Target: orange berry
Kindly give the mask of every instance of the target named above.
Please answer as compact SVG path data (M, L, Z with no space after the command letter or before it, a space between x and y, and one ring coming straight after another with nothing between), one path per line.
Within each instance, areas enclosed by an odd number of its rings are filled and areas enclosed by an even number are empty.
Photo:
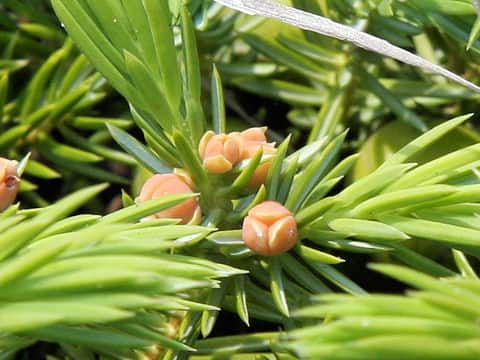
M206 132L200 141L199 148L199 153L205 168L212 173L221 174L230 171L236 163L242 160L251 159L261 147L264 154L269 155L274 154L276 150L274 143L268 143L265 134L267 127L254 127L241 132L232 132L228 134L216 134L212 131ZM249 187L256 188L265 183L267 175L271 166L271 160L266 160L258 167L249 183Z
M265 134L267 127L257 128L251 128L244 131L240 134L243 144L241 158L242 160L251 158L261 147L264 154L273 154L276 150L273 143L268 143Z
M192 193L193 191L181 176L174 174L157 174L148 179L143 186L139 195L136 200L137 202L141 202L161 197L167 195L183 193ZM196 215L200 216L200 209L198 205L198 199L194 198L191 198L162 211L152 216L156 218L176 218L181 219L181 224L188 224Z
M240 159L241 146L240 139L234 136L230 136L226 134L215 134L211 131L209 131L201 138L199 146L199 153L205 167L209 171L213 173L220 174L230 171L233 167Z
M273 201L266 201L252 208L248 213L244 220L242 228L242 238L248 248L257 253L262 255L271 256L278 255L291 249L298 242L298 234L297 225L292 213L280 203Z
M248 129L239 134L242 140L242 152L241 156L242 160L252 158L261 147L264 155L269 155L274 154L276 150L273 143L268 143L265 134L267 129L265 126L261 128L257 127ZM272 161L269 159L259 165L252 177L248 185L253 188L258 188L260 185L265 183Z
M18 177L17 168L18 162L6 159L0 157L0 211L2 211L9 207L15 200L17 194L20 186L20 180Z
M267 127L255 127L247 129L241 132L241 137L245 140L243 141L263 142L267 143L267 140L265 134Z

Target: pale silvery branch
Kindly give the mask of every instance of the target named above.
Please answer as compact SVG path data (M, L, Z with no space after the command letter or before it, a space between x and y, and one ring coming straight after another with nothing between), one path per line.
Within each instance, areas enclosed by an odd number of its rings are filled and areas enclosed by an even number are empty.
M327 18L284 5L275 2L271 0L215 0L216 2L245 13L252 15L257 15L276 19L303 29L308 30L344 41L347 41L361 48L387 56L407 64L421 68L429 72L438 74L467 87L477 92L480 92L480 87L464 79L458 75L405 50L395 46L384 40L364 32L355 29L345 25L337 23ZM480 1L476 0L474 4L478 7Z
M473 4L476 10L478 18L479 16L480 18L480 0L473 0Z

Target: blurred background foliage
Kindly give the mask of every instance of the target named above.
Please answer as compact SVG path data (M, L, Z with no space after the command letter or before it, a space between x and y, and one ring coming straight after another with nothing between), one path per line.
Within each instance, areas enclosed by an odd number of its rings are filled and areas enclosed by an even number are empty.
M443 302L429 292L406 298L398 295L398 312L420 304L432 312L413 315L423 318L402 327L401 319L388 319L376 306L383 298L365 300L361 310L355 309L355 297L327 295L325 308L307 308L299 318L289 313L313 303L311 295L343 291L357 295L367 292L402 292L406 286L365 268L368 261L400 262L432 276L470 275L473 279L454 285L477 293L468 298L478 302L476 277L466 256L453 247L478 256L478 247L464 239L477 234L478 189L473 187L452 196L452 203L434 203L407 219L373 215L366 219L351 215L362 203L388 191L390 183L379 181L388 174L394 181L410 173L403 161L427 166L433 160L478 143L477 119L454 121L448 130L435 130L419 153L411 153L387 172L373 173L392 155L433 127L460 115L475 112L480 95L447 80L341 42L276 22L235 12L212 1L190 0L187 13L180 0L167 2L172 15L148 20L143 35L155 27L159 40L171 36L172 44L163 44L170 54L153 54L140 34L131 41L118 29L129 22L120 17L114 1L99 3L87 0L55 1L58 18L48 0L4 0L0 5L0 156L18 160L30 151L31 155L22 183L20 198L23 208L55 208L57 200L94 183L109 182L111 186L100 194L96 189L76 206L102 216L130 204L148 175L181 166L192 172L202 194L212 193L215 186L223 187L225 202L219 205L205 194L206 208L215 203L224 213L207 212L203 226L218 225L223 231L211 233L210 228L187 228L182 236L175 224L150 224L159 234L166 225L173 234L164 241L186 236L190 241L178 250L190 259L203 284L185 282L185 293L178 294L162 309L155 308L155 299L127 299L136 291L148 297L154 293L149 283L131 281L120 298L107 289L104 295L119 300L106 305L96 296L87 304L125 310L148 303L140 313L108 313L98 326L79 313L78 318L44 319L31 307L25 317L38 316L42 330L5 327L4 353L0 352L0 359L10 359L23 347L20 358L39 356L62 359L125 358L145 359L160 353L164 359L257 359L328 358L351 359L353 349L342 352L342 341L353 341L362 327L355 316L367 314L382 333L385 320L392 324L385 342L359 343L358 359L369 358L376 346L386 351L385 358L409 357L418 344L412 340L419 325L435 329L422 340L440 345L421 358L476 358L477 350L461 353L462 343L444 343L453 332L440 331L452 323L429 323L434 314L443 321L452 321L461 312L466 343L478 332L472 321L475 311ZM468 0L314 0L281 1L375 35L449 69L478 84L480 80L478 65L480 23L473 3ZM278 188L271 183L246 196L225 178L217 184L209 184L194 155L199 137L208 128L230 131L265 125L269 127L268 137L282 146L275 160L287 170L276 174ZM243 246L237 228L243 214L254 204L267 197L289 201L304 218L305 232L311 241L275 260L254 256ZM158 256L153 276L158 278L166 245L129 247L115 242L152 239L152 233L131 225L142 216L133 214L119 218L123 228L112 230L94 215L69 220L65 229L51 224L36 229L36 210L20 210L3 218L5 229L15 224L25 233L25 245L62 233L74 234L66 242L97 230L100 243L109 232L119 231L108 244L131 258L111 262L111 271L135 256ZM37 254L35 246L12 250L12 263L22 254L41 259L26 273L3 280L11 289L21 285L33 296L41 290L28 288L37 277L44 277L46 291L55 286L58 274L41 268L44 262L60 253L75 266L75 256L88 255L89 242L79 254L70 247L52 250L53 254ZM335 220L376 221L389 227L371 239L372 224L365 224L366 237L351 239L348 228L359 223L315 224L314 219L330 209L329 205L312 206L334 194L350 198L349 208L335 208L329 215ZM434 170L421 180L425 183L459 186L478 184L476 147L471 149L471 160L444 168L450 176L436 181ZM419 285L395 268L379 268L381 272L424 290L439 289L433 278ZM453 236L428 237L423 229L441 222ZM306 174L295 186L306 185L308 191L287 196L294 174ZM198 349L198 354L186 355L189 349L162 337L174 333L181 342ZM358 199L351 194L370 182L373 193ZM385 244L379 236L411 236L407 241ZM434 299L453 314L440 314L429 307ZM436 196L453 194L453 188L427 188ZM80 290L73 285L63 296L92 291L87 285ZM97 48L75 32L74 21L81 27ZM169 259L180 274L183 257ZM317 347L316 332L332 341ZM150 348L146 356L144 348L158 342L171 350ZM154 1L143 1L147 11L157 10ZM146 269L131 265L127 277ZM77 306L62 298L62 311ZM16 299L14 290L1 298L3 302ZM96 336L107 336L104 343L88 343ZM129 16L136 17L136 1L130 3ZM322 174L307 165L326 164ZM165 206L161 202L144 211L152 213ZM337 334L344 325L350 330L343 337ZM330 324L329 312L340 318ZM248 174L248 163L237 173ZM217 288L218 277L229 277ZM77 266L93 266L86 259ZM316 177L314 184L305 184L310 177ZM310 324L315 328L294 330ZM101 44L102 33L109 41ZM93 23L100 30L91 33ZM406 344L388 348L394 342Z

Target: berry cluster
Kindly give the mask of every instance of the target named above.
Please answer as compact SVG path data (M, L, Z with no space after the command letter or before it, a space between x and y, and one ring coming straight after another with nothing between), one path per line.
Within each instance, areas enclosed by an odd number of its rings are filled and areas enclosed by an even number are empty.
M199 153L205 168L210 172L216 174L221 174L230 171L239 161L251 159L261 147L263 154L274 154L276 150L274 143L268 143L265 134L267 127L257 128L248 129L242 132L233 132L226 134L216 134L209 130L201 139L199 147ZM256 188L265 182L267 174L271 164L271 160L267 160L260 165L252 176L249 186Z
M258 254L270 256L277 255L289 250L296 244L298 237L297 225L292 213L280 203L272 201L266 201L250 209L243 222L242 235L245 245ZM250 159L261 150L263 154L271 155L276 152L275 144L267 141L265 134L267 128L251 128L241 132L233 132L226 134L216 134L211 131L206 132L200 141L198 150L205 169L210 173L219 175L229 172L241 161ZM157 174L151 177L144 185L136 202L157 198L166 195L194 192L195 186L189 176L182 171L177 173L165 174ZM201 211L198 198L192 198L154 215L155 218L180 218L182 224L198 224L201 220ZM265 183L273 159L268 158L257 167L249 182L248 187L256 188Z

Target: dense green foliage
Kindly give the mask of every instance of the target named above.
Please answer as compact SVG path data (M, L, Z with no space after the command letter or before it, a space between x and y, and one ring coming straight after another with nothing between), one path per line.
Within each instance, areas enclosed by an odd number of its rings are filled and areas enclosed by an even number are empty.
M477 359L480 353L478 316L479 282L474 269L480 255L480 146L473 113L480 95L467 87L345 42L263 18L248 16L212 1L150 0L5 0L0 6L0 157L23 160L19 202L0 214L0 358L103 359ZM286 3L371 34L448 69L473 83L479 83L480 20L474 3L469 0L325 0L309 1L293 0ZM241 223L251 208L269 199L281 203L294 215L300 241L292 250L276 256L260 256L244 245ZM262 148L221 175L206 170L198 143L207 130L223 133L268 125L267 138L277 142L275 153ZM153 174L170 174L186 174L194 193L169 195L141 203L135 200L143 183ZM150 219L151 215L197 197L203 217L185 225L173 219ZM251 185L257 169L268 165L268 174L260 186ZM395 280L420 289L403 295L405 287Z

